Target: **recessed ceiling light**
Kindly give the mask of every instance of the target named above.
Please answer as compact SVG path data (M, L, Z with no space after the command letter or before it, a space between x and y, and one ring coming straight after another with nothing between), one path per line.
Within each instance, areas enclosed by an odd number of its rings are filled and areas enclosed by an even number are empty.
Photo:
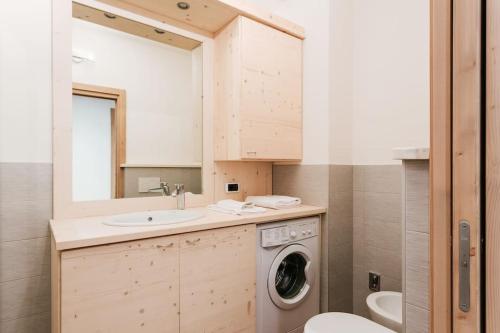
M154 31L159 34L163 34L166 32L160 29L156 28L155 28Z
M106 13L105 11L104 16L110 19L116 19L116 16L110 13Z
M186 2L178 2L177 5L178 8L182 10L186 10L190 8L190 4Z

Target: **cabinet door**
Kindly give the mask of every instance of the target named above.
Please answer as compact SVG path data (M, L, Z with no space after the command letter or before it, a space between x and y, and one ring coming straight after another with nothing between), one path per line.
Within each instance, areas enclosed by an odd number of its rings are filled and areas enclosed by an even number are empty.
M242 159L294 160L302 158L302 41L285 33L246 18L241 17L241 94L240 121L241 149Z
M250 332L255 333L255 324L256 242L256 234L255 225L235 227L192 233L181 236L180 243L180 274L181 278L180 291L180 333L215 332L219 333Z
M99 332L103 333L130 332L173 333L179 331L179 274L178 270L179 260L179 236L174 236L72 250L63 252L61 260L61 324L63 333L86 333Z

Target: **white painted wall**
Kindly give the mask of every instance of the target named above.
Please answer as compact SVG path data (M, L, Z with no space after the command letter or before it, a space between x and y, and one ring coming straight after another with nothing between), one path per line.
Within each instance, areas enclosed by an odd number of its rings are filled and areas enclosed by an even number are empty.
M430 70L429 43L429 1L415 0L354 0L353 37L353 164L374 164L401 163L397 161L392 161L392 148L400 146L428 146L430 128L429 121L430 93L429 74Z
M78 201L101 200L111 199L112 195L111 189L112 185L112 152L111 109L115 107L115 101L97 98L78 96L73 96L73 124L72 128L73 140L72 148L73 158L73 200Z
M333 0L332 5L332 71L331 162L337 164L351 163L356 165L371 164L399 164L401 161L392 161L392 148L406 146L424 147L429 145L429 105L430 101L429 70L429 1L413 0L402 1L398 0Z
M148 164L166 164L201 163L201 113L201 92L198 81L193 89L193 79L201 79L201 58L201 49L193 52L146 39L77 19L73 19L73 49L92 53L95 57L95 62L73 63L73 81L122 89L127 91L127 163ZM193 69L197 70L199 74L194 73ZM195 102L195 92L198 96Z
M303 85L304 156L302 164L329 164L329 124L330 102L330 62L331 56L330 51L330 0L316 0L312 1L296 0L250 0L253 2L285 18L304 26L306 33L306 38L303 45L303 52L304 56L303 65L304 80Z
M352 164L353 158L353 117L352 113L353 107L353 49L352 45L353 39L353 1L339 0L332 0L330 10L331 10L330 33L331 40L330 44L331 50L330 95L331 93L330 106L330 164L348 165Z
M52 161L52 149L51 60L51 0L28 0L24 1L10 1L6 3L2 2L0 13L0 162L37 162L44 163Z

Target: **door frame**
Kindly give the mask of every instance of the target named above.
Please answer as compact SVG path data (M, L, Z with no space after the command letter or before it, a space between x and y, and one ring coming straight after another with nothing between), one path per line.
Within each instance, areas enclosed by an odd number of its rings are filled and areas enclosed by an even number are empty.
M126 160L126 92L125 90L86 84L78 83L73 82L72 95L107 99L115 101L115 107L112 111L111 123L112 127L112 185L112 199L120 198L124 198L124 170L123 165Z
M481 0L431 0L431 107L430 113L431 127L430 180L429 186L430 192L430 305L431 309L430 332L439 333L466 332L479 332L481 324L481 303L480 298L481 288L480 271L481 267L482 179L482 101L482 83L481 78L483 67L482 44L481 34L483 9ZM469 313L459 310L458 297L458 273L459 251L457 238L459 222L463 219L469 221L471 227L470 256L470 289L471 301Z
M451 175L452 157L451 151L452 119L452 13L452 0L431 0L430 55L430 87L431 91L430 108L430 173L429 182L430 246L430 286L429 290L430 308L430 332L438 333L452 333L451 259L452 255L451 245L452 197L452 179Z

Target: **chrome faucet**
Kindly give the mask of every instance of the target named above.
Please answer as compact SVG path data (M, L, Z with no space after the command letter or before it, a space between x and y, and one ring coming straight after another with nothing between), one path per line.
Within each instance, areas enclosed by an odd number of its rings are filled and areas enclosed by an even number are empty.
M160 187L158 188L154 188L147 190L150 192L160 190L162 191L162 195L165 196L171 196L171 194L169 186L167 182L160 182Z
M175 184L175 188L171 196L177 198L177 209L180 210L184 210L185 208L185 193L184 184Z

